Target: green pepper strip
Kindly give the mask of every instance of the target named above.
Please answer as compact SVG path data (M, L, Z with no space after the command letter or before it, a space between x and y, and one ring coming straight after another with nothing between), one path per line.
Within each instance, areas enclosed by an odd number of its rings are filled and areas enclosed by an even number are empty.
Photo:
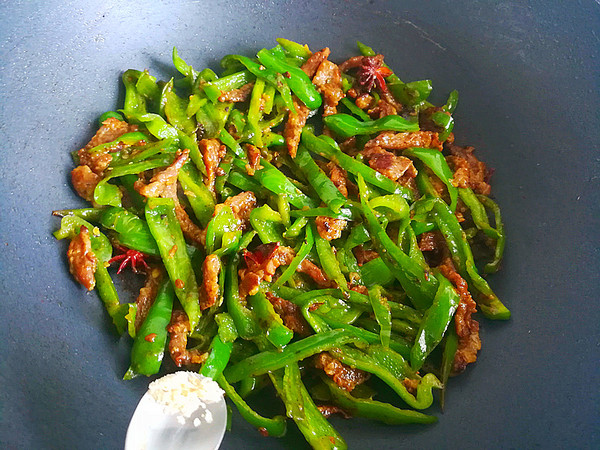
M353 115L357 116L360 120L364 121L368 121L370 120L370 116L357 106L356 105L356 104L351 101L346 97L344 97L341 101L341 102Z
M104 208L82 208L80 209L74 209L56 210L52 212L52 215L60 217L71 216L71 215L79 217L85 220L95 222L99 222L100 219L105 210Z
M107 149L112 149L120 144L124 144L128 146L134 145L141 141L145 142L149 140L149 137L145 134L141 132L137 131L137 132L126 133L122 135L116 139L110 142L98 145L86 151L91 154ZM117 159L113 153L113 159Z
M314 244L314 239L313 232L311 227L306 227L306 233L305 240L302 244L299 251L295 256L290 264L284 271L282 274L272 286L276 289L281 286L291 278L296 271L298 267L311 251Z
M141 146L139 151L133 152L129 157L113 158L109 167L112 169L126 167L133 163L141 162L157 155L175 155L175 154L179 148L179 141L170 138L151 143Z
M449 326L448 331L446 334L444 348L442 356L441 373L441 380L443 384L443 387L440 394L440 404L442 411L444 408L448 380L450 375L458 346L458 337L454 326Z
M222 373L229 361L233 346L233 342L224 342L218 334L214 336L209 349L209 356L203 364L199 373L210 378L217 379Z
M178 221L175 214L174 203L172 199L164 198L148 198L145 211L146 219L151 232L157 242L161 257L174 287L175 292L183 307L189 319L191 330L194 330L201 315L199 300L198 288L189 256L186 249L186 244Z
M291 65L279 59L266 49L262 49L257 54L258 59L266 68L279 73L284 74L284 80L293 92L309 109L313 110L318 108L322 105L322 100L321 96L306 73L299 68Z
M259 197L264 197L266 190L257 182L253 178L249 176L244 172L242 172L234 168L230 173L228 178L227 183L240 189L243 191L251 191L255 193Z
M349 393L335 384L332 380L325 376L320 376L328 387L335 403L354 417L363 417L380 421L389 425L412 424L416 423L423 424L428 424L437 422L437 417L428 415L416 411L397 408L390 404L368 399L361 399L354 397Z
M127 321L125 317L129 309L128 303L120 304L118 293L107 269L102 262L98 262L94 275L96 282L96 290L115 326L119 335L125 331Z
M257 232L259 237L264 244L277 242L281 242L283 239L282 235L284 228L283 221L281 215L266 204L260 207L254 208L249 215L249 221L253 229Z
M390 307L386 298L382 296L381 287L376 287L369 290L369 297L376 320L380 327L380 336L381 344L385 347L389 347L392 327L392 320Z
M484 270L485 273L493 273L497 272L500 266L503 256L505 244L505 234L499 206L494 201L487 197L479 194L477 197L482 204L493 212L495 220L495 224L498 237L495 248L494 259L489 263L485 265Z
M390 193L396 193L400 194L407 200L412 200L412 193L406 188L388 178L366 165L347 155L329 143L321 139L305 128L302 133L301 142L309 150L333 161L342 168L355 175L355 176L362 175L366 181Z
M419 131L419 124L397 115L389 115L379 119L366 121L362 121L355 117L347 114L334 114L323 118L323 123L341 139L347 139L353 136L362 135L369 135L384 131L396 131L400 132Z
M200 152L195 134L188 135L180 131L178 133L179 143L180 149L189 149L190 158L197 168L202 174L206 175L206 168L204 164L203 156Z
M292 239L299 236L302 231L307 224L309 220L305 217L299 217L292 223L290 227L289 226L282 236L287 239Z
M341 208L338 212L334 212L328 207L318 207L316 208L307 209L299 210L295 210L290 212L291 216L300 218L315 217L323 216L335 218L348 220L350 221L355 220L359 217L359 213L356 212L356 208Z
M433 277L429 276L427 270L422 265L415 261L407 255L393 242L377 219L366 197L366 185L362 176L358 176L358 182L363 210L372 239L380 255L392 273L400 283L417 309L425 309L430 306L437 290L438 281Z
M286 195L290 203L297 208L301 209L306 208L314 208L318 206L316 201L309 197L301 191L292 183L288 177L265 159L261 159L260 164L264 167L255 171L254 178L260 182L268 190L278 195ZM247 163L237 158L234 161L235 166L244 171Z
M98 121L98 126L102 126L104 121L105 121L110 118L115 118L121 121L124 121L123 117L120 113L113 111L108 111L104 113L99 116Z
M377 285L385 286L393 282L395 278L385 263L381 258L375 258L359 267L361 278L365 286L370 287Z
M239 158L246 160L247 158L246 154L238 143L229 132L224 129L219 133L219 139Z
M231 316L238 332L241 338L246 339L254 338L260 334L260 328L255 313L250 309L246 307L239 295L238 278L239 255L235 255L228 264L226 269L225 292L225 301L227 306L227 310Z
M187 116L187 107L190 101L188 100L180 98L175 92L173 88L173 79L167 83L163 89L163 94L165 99L164 108L164 115L167 119L168 123L187 135L194 133L197 126L195 118L191 118Z
M120 244L126 247L137 250L150 255L159 256L159 250L146 222L134 214L123 208L116 207L112 207L105 210L100 218L100 222L103 227L113 230L117 233L117 239Z
M453 317L460 300L459 296L450 282L440 274L434 274L440 283L432 305L426 312L415 339L415 343L411 351L411 355L410 359L413 369L418 370L421 368L426 358L442 339L449 325L452 321Z
M215 202L211 192L202 181L201 176L193 166L189 164L184 164L178 175L178 179L190 204L195 215L202 227L205 227L210 221L214 212Z
M442 143L448 138L453 129L454 125L454 118L446 112L440 111L432 113L431 117L432 121L439 127L443 130L439 134L439 139Z
M228 398L234 403L240 414L246 421L258 429L265 432L269 436L280 437L285 435L287 426L285 417L281 416L276 416L272 419L263 417L250 408L248 404L239 396L235 390L227 381L223 375L219 375L216 380L220 386L225 392Z
M374 374L394 390L406 404L415 409L427 409L433 402L432 388L441 388L442 386L436 376L431 373L426 374L420 381L417 391L416 397L409 392L400 379L385 367L380 365L376 359L358 350L346 346L335 348L329 350L333 357L350 366Z
M252 307L259 323L264 330L268 341L278 348L282 348L288 344L293 337L293 331L284 325L282 319L275 311L273 306L261 290L256 295L248 295L247 300ZM239 379L235 379L231 382L239 381Z
M470 282L470 284L482 294L475 299L485 316L491 319L504 320L510 318L510 311L505 307L492 290L486 280L479 275L476 268L471 250L465 235L456 217L444 202L439 199L432 199L433 203L433 208L432 212L434 219L445 239L453 259L458 268L460 274Z
M286 406L288 417L293 419L309 444L315 449L330 449L343 450L347 449L347 445L343 439L317 408L302 381L300 370L297 363L294 362L286 365L282 381L274 383Z
M302 45L293 41L283 38L277 38L276 40L281 46L285 51L288 54L292 56L305 59L305 60L309 58L312 54L307 45Z
M446 185L451 201L450 207L452 211L455 211L458 197L458 189L452 184L453 174L441 152L435 149L423 148L410 148L403 152L405 156L407 156L420 159L426 166L430 168L435 175Z
M322 267L328 277L336 282L340 288L345 291L348 290L348 286L347 281L342 272L336 257L329 241L321 237L313 225L313 234L315 241L315 247Z
M461 199L470 210L472 219L477 229L482 230L485 235L491 239L498 240L499 234L495 229L491 227L489 221L484 205L479 200L475 193L469 188L460 188L458 191Z
M254 75L258 78L259 77L264 79L278 90L287 108L291 111L295 113L290 87L285 81L285 79L283 75L274 70L269 69L247 57L239 55L232 55L232 58L238 60L243 65Z
M362 338L358 336L350 330L334 330L323 333L315 334L290 344L280 351L265 351L249 357L234 365L229 367L225 371L225 375L229 382L236 382L248 376L256 376L282 368L292 362L301 360L320 352L349 343L360 342L364 342Z
M247 115L246 136L245 136L251 143L260 148L263 147L262 132L259 124L262 114L261 109L262 101L262 97L265 87L265 82L262 78L258 78L256 81L252 91Z
M120 111L124 113L125 117L129 120L134 115L146 113L146 102L145 97L140 94L137 89L136 84L142 72L130 69L123 73L122 80L125 87L125 92L124 107Z
M225 205L212 218L209 222L206 228L206 236L205 245L207 253L210 254L221 247L224 233L237 230L239 223L233 212L229 206Z
M349 324L345 324L331 319L331 318L325 316L321 318L331 327L337 329L341 329L350 331L362 339L369 344L376 344L380 343L380 336L377 334L359 327ZM390 348L399 354L406 358L410 358L410 350L411 348L404 339L392 339L390 341Z
M294 160L298 165L323 202L327 204L332 211L338 213L342 206L346 205L346 199L341 193L331 180L320 168L313 159L308 151L304 146L300 145Z
M223 77L203 85L203 88L206 95L213 103L217 102L220 95L224 92L239 88L252 81L255 77L247 70L243 70Z
M130 366L123 379L129 380L139 375L149 376L159 372L167 340L167 333L166 328L170 322L174 298L174 291L168 279L162 282L160 286L156 297L134 339L131 354L131 361Z

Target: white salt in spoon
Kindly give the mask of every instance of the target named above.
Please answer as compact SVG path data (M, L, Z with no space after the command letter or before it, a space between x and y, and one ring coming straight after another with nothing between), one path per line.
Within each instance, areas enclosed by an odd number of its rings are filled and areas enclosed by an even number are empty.
M224 435L227 419L227 410L223 392L215 381L194 372L182 371L167 375L151 383L149 389L140 401L131 419L126 436L125 450L161 450L165 449L192 450L215 450L219 448Z

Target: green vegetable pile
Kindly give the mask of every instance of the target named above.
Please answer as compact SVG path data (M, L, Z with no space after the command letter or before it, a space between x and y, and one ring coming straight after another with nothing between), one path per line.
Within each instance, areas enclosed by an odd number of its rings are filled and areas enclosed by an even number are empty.
M159 373L165 352L180 366L187 365L216 380L244 418L266 436L283 436L290 417L313 448L347 448L343 439L325 417L332 412L378 420L388 424L433 423L436 417L419 412L432 406L435 390L441 390L442 406L447 379L473 362L480 347L477 322L470 318L476 307L489 319L508 319L510 314L481 274L498 271L504 247L504 233L499 208L486 192L487 178L476 177L476 168L486 167L467 150L454 146L453 113L459 96L454 90L441 108L428 103L431 81L402 82L373 50L359 42L359 55L338 66L328 60L329 49L313 53L305 46L280 38L276 47L258 51L256 59L232 54L221 59L222 73L195 70L173 51L173 63L182 76L163 83L145 71L129 70L124 73L125 97L123 108L100 117L100 130L88 146L73 155L78 166L72 173L75 190L92 204L89 208L54 211L62 220L56 239L70 239L68 258L71 272L88 290L96 289L119 333L128 333L133 340L131 363L125 378ZM115 261L146 275L146 285L134 302L122 302L113 283ZM251 405L259 392L274 391L282 402L281 415L270 418L259 415ZM389 387L385 401L376 394L385 384Z

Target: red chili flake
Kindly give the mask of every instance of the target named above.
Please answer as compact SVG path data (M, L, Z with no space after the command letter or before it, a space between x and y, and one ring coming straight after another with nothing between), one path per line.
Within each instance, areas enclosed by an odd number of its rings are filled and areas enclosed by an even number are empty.
M291 75L289 71L287 71L284 73L283 74L284 77L289 79L290 77L291 79Z
M122 253L112 258L107 262L110 264L114 262L122 261L116 274L119 274L129 263L134 273L139 273L138 268L138 264L140 264L146 269L150 269L145 259L149 256L144 253L136 250L130 249L125 249L121 247L117 247Z
M175 282L175 287L179 289L182 289L185 285L185 283L180 279L176 279Z
M377 57L364 57L361 64L358 69L357 74L358 80L358 84L364 87L369 92L371 91L374 85L383 92L387 92L387 88L384 77L390 76L392 72L389 68L382 66L382 59Z
M145 336L145 340L148 342L154 342L157 335L156 333L152 333Z
M262 427L258 429L259 432L262 436L267 437L269 436L268 430L266 428Z

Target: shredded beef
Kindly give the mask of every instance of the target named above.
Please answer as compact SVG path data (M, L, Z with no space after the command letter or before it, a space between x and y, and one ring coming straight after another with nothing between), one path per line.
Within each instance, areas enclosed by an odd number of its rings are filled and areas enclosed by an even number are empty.
M333 218L326 216L318 216L315 221L319 235L323 238L329 241L340 238L347 224L347 220Z
M108 143L127 133L137 131L137 125L131 125L124 121L111 117L104 121L95 135L83 149L90 149L102 144Z
M370 261L379 257L380 257L379 253L373 250L369 250L365 249L361 244L353 249L353 252L357 260L358 265L361 266Z
M366 109L370 106L374 99L371 95L367 93L363 93L356 98L355 102L356 106L360 108L361 109Z
M249 176L254 176L255 171L261 168L260 163L261 154L260 149L255 146L251 144L246 144L245 146L247 153L249 162L246 165L246 171Z
M245 191L231 197L227 198L224 204L230 207L235 217L238 221L238 229L243 231L247 228L250 214L251 212L256 206L257 201L254 193L250 191Z
M380 99L375 106L367 111L371 119L379 119L391 115L396 115L398 111L396 107L391 103L385 100Z
M321 287L330 287L334 282L330 281L326 276L322 270L315 264L309 260L305 258L299 265L296 272L304 273L307 275Z
M149 184L145 184L140 180L136 181L134 186L139 193L145 197L166 197L171 198L173 190L175 190L175 196L178 175L181 168L187 161L189 157L189 149L179 150L175 159L172 164L152 177Z
M147 185L141 180L134 182L134 188L142 195L146 197L155 197L170 198L174 201L176 217L185 236L198 244L203 245L205 241L205 236L202 230L192 221L187 213L180 203L177 193L177 182L179 171L189 158L189 149L179 150L173 163L165 169L155 174Z
M468 364L475 362L477 358L477 353L481 348L481 341L479 335L479 323L472 318L472 314L476 312L476 304L469 291L467 282L457 273L449 257L438 267L440 271L455 287L460 296L460 301L454 317L455 321L455 328L459 339L457 352L456 352L453 364L452 372L456 374L465 370Z
M427 131L405 132L400 132L384 131L377 136L366 143L364 148L373 147L379 147L388 150L403 150L412 147L434 148L442 151L442 144L438 138L438 133Z
M310 328L303 316L298 306L291 302L278 297L269 292L268 291L267 297L273 306L276 313L280 316L283 321L284 325L296 333L302 336L306 336L310 334Z
M238 273L240 278L240 295L243 299L248 295L255 295L258 291L260 281L265 280L270 282L278 267L282 265L289 265L295 256L294 250L289 247L281 246L278 244L264 244L259 246L255 252L245 252L244 257L247 267L246 269L240 269Z
M140 328L146 317L150 308L154 302L157 294L159 285L162 278L162 270L156 267L147 270L145 285L140 290L135 302L136 302L137 308L135 320L135 326L136 332Z
M330 53L330 49L326 47L323 49L312 54L308 59L302 66L301 69L312 79L320 65L321 65L323 61L327 59Z
M349 392L350 392L358 385L369 379L370 374L359 369L353 368L345 364L334 358L328 352L323 352L315 357L315 367L319 369L323 369L326 374L341 388Z
M102 178L91 170L89 166L85 165L80 165L72 170L71 177L72 184L76 192L83 198L88 201L93 202L94 196L93 196L95 188Z
M199 143L199 148L203 155L203 159L206 169L207 174L205 178L205 185L214 193L214 185L221 160L226 155L226 147L220 143L217 139L202 139Z
M337 106L340 100L345 97L342 88L341 74L337 65L325 59L320 65L313 79L314 86L317 86L318 90L324 97L324 109L323 116L329 116L337 113Z
M254 86L254 82L250 82L242 86L241 88L223 92L221 94L218 98L218 102L244 102L249 98Z
M203 290L200 296L201 302L200 306L202 310L206 309L214 305L219 298L219 288L218 277L221 270L221 262L217 255L213 254L209 254L204 260L202 269L203 273Z
M188 336L191 331L189 320L187 315L184 311L178 310L174 310L171 317L171 321L167 328L169 335L169 341L168 348L172 359L179 368L186 365L203 363L208 358L208 353L203 353L194 349L188 350L187 347Z
M348 198L348 191L347 186L348 182L347 173L344 169L340 168L335 162L331 161L327 163L326 167L329 173L329 177L333 183L344 197Z
M102 125L98 130L95 135L86 146L78 151L79 163L88 167L97 175L102 176L104 171L108 166L112 160L111 151L119 150L117 148L105 148L94 152L90 152L91 149L99 145L111 142L115 140L124 134L135 131L139 128L135 125L130 125L126 122L111 117L104 121Z
M79 234L72 239L67 252L67 256L70 271L76 280L90 291L94 289L95 285L95 279L94 275L98 262L96 257L92 250L90 237L87 227L81 226Z
M403 156L398 156L377 146L366 148L360 153L368 160L369 165L374 169L380 173L394 181L404 181L408 179L416 177L417 172L411 160Z
M454 173L453 183L458 187L464 188L468 187L472 189L477 193L484 195L490 195L491 187L488 183L489 173L485 164L477 159L473 153L474 147L462 147L454 145L450 145L450 154L446 159Z
M305 125L310 109L294 96L293 103L296 113L289 111L283 134L285 140L287 151L292 158L295 158L300 140L302 130Z

